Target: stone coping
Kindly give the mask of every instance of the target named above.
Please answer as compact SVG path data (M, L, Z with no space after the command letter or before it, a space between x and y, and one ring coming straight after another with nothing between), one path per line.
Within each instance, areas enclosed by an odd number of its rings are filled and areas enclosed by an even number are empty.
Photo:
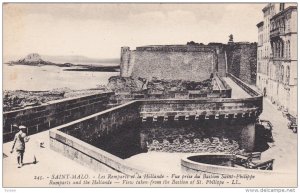
M58 126L52 129L53 130L58 130L62 128L68 127L69 126L74 125L83 121L96 117L100 115L106 114L117 110L122 109L122 108L130 105L136 103L136 101L131 101L129 102L128 102L124 104L119 105L115 107L110 108L94 114L90 115L74 121Z
M224 87L223 91L224 90L232 90L232 88L225 82L227 81L223 81L225 80L217 74L219 73L216 73L216 77L218 77L218 81L220 81Z
M253 89L248 85L238 78L232 74L228 73L227 75L238 85L244 90L251 96L253 97L257 97L262 96L262 94L258 92Z
M32 109L46 106L50 105L57 104L69 101L80 99L80 100L83 99L94 96L106 94L114 94L114 92L103 92L101 93L93 94L81 96L72 97L61 99L50 101L49 101L45 103L40 104L42 105L31 106L20 109L4 112L3 111L3 115L6 114L18 112L26 110L28 110Z
M79 152L87 155L93 159L117 171L126 175L133 175L136 173L146 173L145 171L138 169L138 167L133 165L132 163L127 163L127 161L122 159L107 152L101 149L89 144L74 137L70 135L64 133L58 130L58 128L56 128L49 131L49 137L57 141L78 151Z
M190 102L197 103L206 103L210 102L223 103L229 103L246 102L257 101L262 100L262 96L255 96L257 97L241 98L216 98L198 99L157 99L139 100L134 100L136 101L144 103L153 103L157 104L164 103L192 103Z

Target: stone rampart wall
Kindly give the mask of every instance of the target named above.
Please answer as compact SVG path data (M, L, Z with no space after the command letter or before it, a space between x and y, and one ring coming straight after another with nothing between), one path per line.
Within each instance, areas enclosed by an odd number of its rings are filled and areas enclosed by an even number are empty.
M226 47L227 59L228 73L230 73L244 81L249 84L254 84L256 83L256 79L257 57L257 44L255 43L243 43L245 44L239 43L241 44L235 44L227 45Z
M13 124L23 125L27 126L27 131L28 135L34 134L75 120L95 113L103 110L107 109L110 98L113 94L111 91L107 93L96 94L88 96L65 99L54 101L49 102L36 107L31 107L19 110L7 112L3 112L3 141L5 142L13 140L14 134L19 130L13 127Z
M176 79L185 80L202 81L210 78L211 73L213 73L215 69L216 61L216 56L214 52L170 52L148 51L136 51L131 54L134 54L134 64L132 64L133 68L131 76L135 77L139 77L146 78L150 80L154 77L161 79L173 80Z
M257 43L239 42L235 43L225 44L218 43L198 46L182 45L143 46L131 51L128 46L121 49L121 77L128 77L132 76L150 79L154 77L161 79L178 79L196 81L201 81L208 78L211 73L218 71L220 76L225 76L226 70L242 80L250 84L255 84L256 80L257 52ZM226 67L226 61L227 63L227 70Z

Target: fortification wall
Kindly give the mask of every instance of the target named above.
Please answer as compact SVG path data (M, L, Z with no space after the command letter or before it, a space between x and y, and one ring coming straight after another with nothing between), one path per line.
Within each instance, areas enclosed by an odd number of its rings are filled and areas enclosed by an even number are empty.
M16 124L21 124L27 126L27 134L31 135L48 129L60 125L73 121L82 117L90 115L103 110L107 109L110 98L113 94L113 92L104 93L91 95L83 97L79 97L59 100L55 101L51 101L42 105L35 107L26 108L21 110L12 111L3 113L3 141L6 142L13 140L14 134L19 130L11 125Z
M132 52L135 58L132 71L132 76L146 78L151 80L154 77L161 79L166 79L171 80L177 79L186 80L201 81L210 78L211 73L213 73L215 68L216 62L216 57L214 52L193 52L169 51L165 52L155 51L136 51Z
M131 75L128 75L128 69L130 61L131 56L131 52L129 47L121 47L121 51L120 64L120 76L123 77L128 77Z
M256 80L257 47L256 43L239 42L235 43L226 44L216 43L211 43L207 45L194 46L190 45L170 45L137 47L136 50L131 51L129 47L122 47L121 52L121 77L140 77L150 79L153 77L160 79L178 79L196 81L201 81L208 78L212 72L218 71L218 73L221 77L226 75L226 58L227 60L227 72L232 74L250 84L255 84Z
M256 80L256 76L257 56L257 44L255 43L235 43L227 45L226 49L227 57L228 73L230 73L244 81L249 84L255 84Z

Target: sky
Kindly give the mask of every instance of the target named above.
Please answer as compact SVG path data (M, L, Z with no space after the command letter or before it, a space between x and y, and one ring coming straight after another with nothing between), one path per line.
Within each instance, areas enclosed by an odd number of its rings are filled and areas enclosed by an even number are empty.
M151 4L35 4L13 4L9 3L3 5L3 54L5 59L14 56L25 56L30 53L38 53L42 55L80 55L92 58L120 58L120 47L125 46L129 46L133 51L137 46L150 45L179 44L185 44L189 41L201 42L206 44L210 42L219 42L226 43L230 34L234 35L234 41L242 41L257 42L257 29L256 24L263 20L262 9L266 4Z

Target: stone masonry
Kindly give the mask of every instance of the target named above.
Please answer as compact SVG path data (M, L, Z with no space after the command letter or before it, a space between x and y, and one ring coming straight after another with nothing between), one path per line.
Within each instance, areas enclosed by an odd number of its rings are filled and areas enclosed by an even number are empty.
M221 77L226 75L226 73L231 73L237 77L250 84L255 84L256 78L257 43L239 42L231 42L227 44L217 43L210 43L207 45L202 44L174 45L169 45L147 46L137 47L136 50L132 50L128 47L121 47L121 61L120 65L121 69L120 73L121 77L127 77L144 78L150 80L154 78L171 80L178 79L193 81L202 81L209 78L211 74L217 72Z

